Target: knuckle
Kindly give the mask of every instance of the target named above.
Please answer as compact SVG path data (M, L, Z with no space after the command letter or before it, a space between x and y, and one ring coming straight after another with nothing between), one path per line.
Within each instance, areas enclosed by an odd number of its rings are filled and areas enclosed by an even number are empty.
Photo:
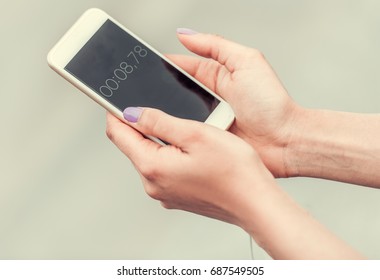
M204 131L204 128L200 126L205 124L192 123L194 124L191 127L191 129L189 125L188 128L186 140L187 143L201 143L205 142L206 134Z
M257 60L265 60L265 56L264 55L260 50L256 49L252 48L254 49L250 49L250 55L252 59Z
M150 184L146 185L145 186L145 191L148 196L156 200L160 200L160 196L161 197L159 189L155 186Z
M106 135L109 139L110 140L113 142L114 142L115 136L114 131L111 126L108 125L106 128Z
M166 128L165 122L163 119L160 111L156 109L152 109L151 108L147 109L144 109L139 121L140 124L148 134L152 134L154 135L159 134L165 132L165 128Z
M162 125L162 123L161 119L157 118L159 119L153 119L151 122L150 126L150 130L153 135L166 134L166 131L165 126Z
M161 201L161 206L166 209L173 209L173 206L169 204L169 203L165 201Z
M161 173L160 167L156 165L149 163L139 164L138 168L140 172L143 177L150 181L155 181L160 177Z

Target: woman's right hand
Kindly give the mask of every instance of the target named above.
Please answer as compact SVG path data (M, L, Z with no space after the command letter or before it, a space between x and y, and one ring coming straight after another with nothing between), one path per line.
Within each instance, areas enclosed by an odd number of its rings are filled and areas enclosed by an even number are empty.
M178 36L183 45L194 53L208 59L179 55L170 55L170 59L212 90L218 94L230 104L236 114L236 121L229 130L253 146L269 169L275 177L290 177L286 166L285 149L291 138L296 118L303 111L290 97L273 70L262 54L257 50L240 45L215 35L190 32L188 30L178 29Z

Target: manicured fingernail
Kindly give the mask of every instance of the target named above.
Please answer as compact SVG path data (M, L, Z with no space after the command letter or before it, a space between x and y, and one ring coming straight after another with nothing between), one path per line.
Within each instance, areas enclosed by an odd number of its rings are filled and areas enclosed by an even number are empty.
M198 32L188 28L177 28L177 32L178 34L189 35L193 35L198 33Z
M123 111L123 115L125 119L125 120L129 121L127 122L135 123L138 121L143 110L142 108L138 107L128 107Z

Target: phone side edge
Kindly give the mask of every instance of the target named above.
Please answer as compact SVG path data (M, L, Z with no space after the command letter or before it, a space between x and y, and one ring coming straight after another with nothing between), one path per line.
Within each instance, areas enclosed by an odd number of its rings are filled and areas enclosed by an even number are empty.
M224 130L228 130L233 123L235 119L235 115L233 110L229 104L225 101L222 99L218 105L209 116L206 120L205 123Z

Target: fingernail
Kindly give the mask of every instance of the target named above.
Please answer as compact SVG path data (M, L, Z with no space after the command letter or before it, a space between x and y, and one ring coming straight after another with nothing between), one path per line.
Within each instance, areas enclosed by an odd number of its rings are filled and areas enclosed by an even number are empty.
M193 35L198 33L198 32L188 28L177 28L177 32L178 34L189 35Z
M135 123L138 121L143 110L142 108L138 107L127 107L123 112L124 119L128 121L128 122Z

